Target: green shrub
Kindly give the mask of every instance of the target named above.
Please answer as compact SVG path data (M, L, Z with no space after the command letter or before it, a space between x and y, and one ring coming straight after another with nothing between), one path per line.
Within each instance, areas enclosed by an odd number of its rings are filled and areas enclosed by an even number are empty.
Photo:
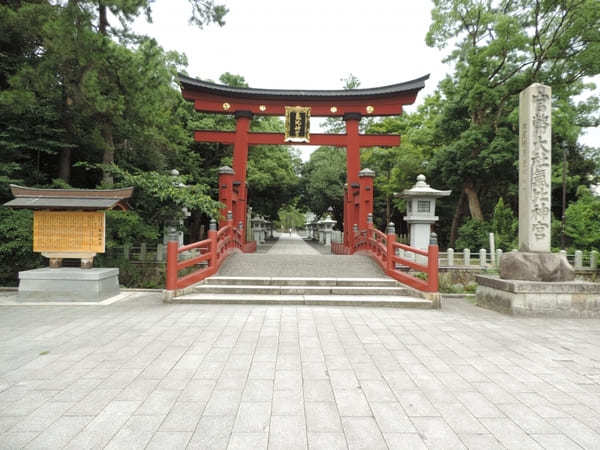
M580 186L577 192L578 198L576 202L570 204L565 213L565 234L570 241L571 245L578 249L584 250L595 249L600 250L600 198L593 196L589 190L584 186Z
M482 248L489 248L489 236L490 228L488 224L482 221L471 218L465 222L465 224L460 227L458 233L458 237L455 244L457 249L469 248L472 252L477 251Z
M44 265L44 258L39 254L33 252L33 212L26 210L15 210L0 207L0 284L4 286L16 286L18 283L18 272L20 271L33 269Z
M95 259L95 264L99 267L115 267L119 269L119 281L120 285L128 288L160 289L165 287L165 268L164 264L149 262L133 262L121 256L115 256L109 254L105 255L98 255Z
M518 244L518 220L509 206L505 205L502 197L500 197L494 209L491 227L491 231L495 234L495 247L509 252L512 248L516 248ZM490 245L486 245L485 249Z
M159 236L156 226L144 222L140 215L133 211L106 211L106 244L107 248L111 248L127 246L135 246L142 242L157 241Z
M160 263L131 261L123 257L122 248L138 246L144 242L154 244L159 243L159 231L156 226L146 223L136 211L106 211L106 241L107 253L97 255L95 259L95 267L117 267L119 271L119 283L128 288L164 288L165 282L165 265Z

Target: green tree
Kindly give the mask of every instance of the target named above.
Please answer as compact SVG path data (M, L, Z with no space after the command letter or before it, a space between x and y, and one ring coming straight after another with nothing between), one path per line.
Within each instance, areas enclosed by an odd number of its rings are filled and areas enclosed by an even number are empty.
M32 240L33 236L33 212L25 210L14 210L6 208L0 208L0 235L2 238L0 241L0 284L5 285L17 285L17 275L19 271L32 269L40 266L43 259L41 255L32 251L33 244Z
M480 249L488 247L489 240L490 224L478 219L470 218L460 227L457 240L456 241L456 247L458 250L468 248L473 252L477 252Z
M279 209L277 216L278 216L278 220L276 221L276 225L279 229L286 230L291 228L295 229L303 227L305 222L305 217L303 213L294 205L286 205Z
M576 249L587 250L600 250L600 198L593 196L589 190L585 186L581 186L578 190L578 197L577 201L570 204L565 213L566 221L565 234Z
M369 134L399 134L402 138L400 146L391 148L373 148L363 149L361 153L361 165L372 169L377 173L374 182L374 219L378 229L384 229L386 224L391 221L395 222L398 230L402 229L404 223L402 217L405 210L405 200L395 198L393 194L413 186L418 174L428 174L428 166L434 145L432 133L433 128L432 121L440 106L440 95L434 95L425 99L424 103L418 107L415 113L405 113L400 116L386 117L381 120L370 123L365 132ZM435 183L438 188L446 188L445 182ZM445 201L438 206L445 208Z
M40 170L24 170L25 174L37 174L38 182L44 183L57 175L69 183L82 184L89 180L72 180L71 166L76 161L118 163L122 153L147 152L145 161L156 161L158 165L165 159L154 157L181 144L181 124L172 117L180 96L172 86L175 72L186 60L174 53L166 53L151 40L131 33L128 28L132 20L143 12L150 18L150 0L96 0L60 2L54 5L47 1L31 0L16 2L5 2L0 5L0 60L0 120L11 125L0 136L0 144L17 156L15 160ZM192 7L192 21L199 25L214 22L222 24L226 9L212 1L190 0ZM8 165L3 171L9 177L18 178L20 173ZM105 184L111 184L110 174L103 174ZM109 23L109 16L118 26Z
M436 179L446 180L460 195L456 204L450 241L454 239L461 217L467 209L474 219L483 220L485 211L490 211L502 192L512 205L516 205L518 130L518 93L532 83L538 82L550 85L553 90L553 146L558 149L565 145L576 151L576 141L582 127L598 120L593 114L597 100L593 99L577 104L572 99L590 86L584 83L584 78L600 73L600 10L597 0L503 0L496 2L477 0L434 0L433 19L426 41L428 45L443 48L450 42L456 43L447 60L454 65L453 73L440 83L443 106L435 125L436 141L440 142L432 158L431 172ZM554 151L555 160L561 159Z
M491 231L495 233L495 243L497 249L510 250L517 247L518 235L518 221L511 208L504 204L503 198L500 197L494 209L491 225Z
M303 192L301 205L319 216L324 215L330 206L333 207L335 219L340 227L343 220L344 185L346 181L346 153L345 148L333 147L320 147L312 153L309 160L304 165L302 171Z
M36 92L28 87L33 84L44 84L50 76L39 69L44 58L45 26L57 19L57 9L52 7L46 0L24 2L0 2L0 124L0 181L2 185L0 195L4 200L8 199L9 193L7 184L11 182L31 184L45 184L57 175L49 173L49 166L59 152L73 147L66 136L60 109L61 101L60 90L51 89L42 97L36 96Z
M172 176L148 171L131 173L114 165L104 167L105 171L118 178L120 186L135 186L132 203L137 213L144 218L145 222L159 226L183 218L182 209L195 210L215 219L219 217L221 204L217 201L212 199L207 193L207 186L200 184L185 184L190 178L185 176Z
M299 176L302 164L298 153L293 147L285 146L264 145L251 147L249 151L248 168L249 201L254 212L272 219L276 218L280 206L293 203L300 194L300 181ZM276 117L262 116L254 119L251 125L251 131L262 132L276 132L283 133L284 129L283 121Z

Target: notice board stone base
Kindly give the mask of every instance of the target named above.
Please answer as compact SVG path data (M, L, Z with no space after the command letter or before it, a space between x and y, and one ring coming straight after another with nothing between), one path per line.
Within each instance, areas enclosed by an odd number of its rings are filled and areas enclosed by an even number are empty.
M42 268L19 272L19 278L18 301L79 302L101 301L119 294L120 290L118 278L119 268L96 268L86 269L62 267L60 268Z

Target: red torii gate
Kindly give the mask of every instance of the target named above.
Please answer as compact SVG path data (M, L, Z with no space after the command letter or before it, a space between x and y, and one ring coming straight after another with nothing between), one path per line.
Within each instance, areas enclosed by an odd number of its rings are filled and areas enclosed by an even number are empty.
M355 223L361 230L367 228L368 214L372 213L373 203L372 171L360 171L360 147L386 147L400 145L400 135L365 135L359 133L359 123L362 116L380 116L401 115L403 105L413 104L429 75L406 82L377 88L346 90L280 90L231 87L212 83L188 77L180 74L178 78L184 98L194 102L195 109L201 112L232 114L236 117L236 132L214 131L195 131L195 140L201 142L215 142L233 145L233 171L221 171L219 179L219 200L225 204L223 217L229 211L233 212L232 223L236 226L241 222L246 230L247 192L246 178L248 147L252 145L310 145L347 147L347 181L344 203L344 247L352 248L354 236L352 229ZM250 122L253 116L284 116L286 107L310 107L310 115L317 117L342 117L346 124L346 134L310 134L310 142L287 142L283 133L249 133ZM245 233L240 234L245 240Z

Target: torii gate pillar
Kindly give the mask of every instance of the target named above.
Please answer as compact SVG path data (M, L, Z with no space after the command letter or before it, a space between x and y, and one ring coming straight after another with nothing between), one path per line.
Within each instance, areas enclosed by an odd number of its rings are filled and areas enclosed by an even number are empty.
M253 116L252 111L241 110L235 112L236 124L235 136L233 146L233 164L234 176L233 189L237 196L237 200L233 206L232 210L233 214L233 224L243 223L242 241L245 242L247 222L247 185L246 181L248 150L248 134L251 120Z
M343 117L346 124L346 147L347 169L347 189L345 190L344 209L344 242L346 246L352 247L354 238L353 225L358 224L360 220L359 215L358 195L360 186L359 182L360 162L359 126L361 117L361 113L346 113Z

